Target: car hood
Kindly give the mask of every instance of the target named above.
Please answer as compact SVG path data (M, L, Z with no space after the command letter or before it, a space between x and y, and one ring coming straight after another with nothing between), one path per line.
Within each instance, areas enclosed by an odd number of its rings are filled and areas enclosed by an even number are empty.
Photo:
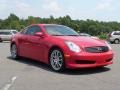
M52 36L58 40L69 41L73 42L80 46L85 47L99 46L106 46L105 42L103 40L97 39L92 38L88 37L74 36Z

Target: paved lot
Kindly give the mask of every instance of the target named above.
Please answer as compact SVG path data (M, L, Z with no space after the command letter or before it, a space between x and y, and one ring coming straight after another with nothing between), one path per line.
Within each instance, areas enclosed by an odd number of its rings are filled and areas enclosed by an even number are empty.
M14 60L10 59L9 47L9 43L0 43L0 90L120 90L120 45L111 45L115 53L114 64L101 69L93 69L75 70L66 70L65 72L61 73L56 73L51 71L47 65L26 59Z

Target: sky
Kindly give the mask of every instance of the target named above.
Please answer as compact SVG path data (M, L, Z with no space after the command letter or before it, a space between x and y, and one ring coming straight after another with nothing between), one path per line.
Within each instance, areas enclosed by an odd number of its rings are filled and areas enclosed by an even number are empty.
M68 15L73 19L85 20L88 19L103 21L116 21L120 22L120 0L0 0L0 19L5 19L11 14L9 13L13 13L15 14L21 18L27 18L28 16L32 16L45 18L50 16L51 15L55 16L53 17L58 17Z

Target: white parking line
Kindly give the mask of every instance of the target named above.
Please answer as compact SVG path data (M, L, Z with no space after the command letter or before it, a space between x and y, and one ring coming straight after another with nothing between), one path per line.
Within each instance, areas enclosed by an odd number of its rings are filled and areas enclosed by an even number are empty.
M3 90L8 90L14 83L17 78L16 76L12 77L11 81L9 82L11 83L6 84L2 89Z

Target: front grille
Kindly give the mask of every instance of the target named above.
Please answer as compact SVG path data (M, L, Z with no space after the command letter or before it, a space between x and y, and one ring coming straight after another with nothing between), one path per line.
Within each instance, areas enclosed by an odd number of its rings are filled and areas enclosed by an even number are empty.
M101 53L109 51L109 48L106 46L96 46L94 47L86 47L85 50L86 52L95 53Z

